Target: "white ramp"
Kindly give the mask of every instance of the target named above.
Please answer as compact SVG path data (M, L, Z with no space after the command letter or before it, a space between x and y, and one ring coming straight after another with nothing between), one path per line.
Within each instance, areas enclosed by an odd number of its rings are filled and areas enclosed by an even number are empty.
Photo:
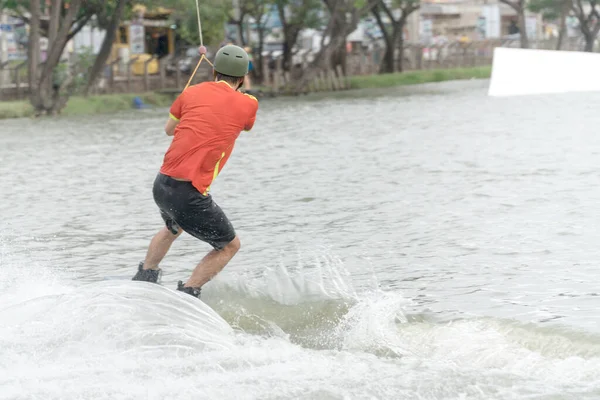
M492 71L488 96L513 96L539 94L600 91L600 54L595 53L545 50L505 48L495 48L494 53Z

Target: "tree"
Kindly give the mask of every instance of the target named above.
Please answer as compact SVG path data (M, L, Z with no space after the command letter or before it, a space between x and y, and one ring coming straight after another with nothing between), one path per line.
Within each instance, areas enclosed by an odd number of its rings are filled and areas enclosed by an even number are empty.
M83 2L71 24L67 37L67 41L73 38L91 19L98 7L99 3L104 3L97 0ZM11 11L28 25L30 22L30 18L31 0L4 0L2 7ZM48 37L50 26L50 19L39 19L39 32L41 37ZM39 2L41 13L49 11L46 6L46 2ZM60 15L63 19L65 17L69 8L64 6L60 11ZM69 4L68 1L64 3Z
M130 4L129 0L86 0L51 0L43 3L39 0L18 1L8 5L30 25L28 52L28 62L30 101L37 115L56 114L64 107L75 88L74 79L80 73L88 77L87 93L104 66L110 54L116 30L125 11L126 7ZM107 30L101 49L90 71L81 70L81 65L60 62L66 45L90 20L95 14L99 22L108 21L104 26ZM48 39L48 50L45 60L40 60L40 39L43 35ZM24 8L24 4L28 5L28 12Z
M262 53L264 45L264 40L266 32L266 27L269 17L268 12L273 4L272 0L243 0L242 6L246 11L248 15L254 19L254 21L258 36L258 43L256 48L256 52L258 56L255 60L255 76L259 82L264 79L264 62Z
M122 19L131 13L133 0L3 0L2 6L12 11L30 26L28 53L28 61L30 100L38 115L59 113L75 89L75 77L82 75L84 80L84 94L89 93L105 66L112 49L118 27ZM80 64L60 62L66 45L95 15L99 28L107 31L99 52L89 70ZM200 10L202 18L202 30L204 43L210 43L223 38L223 24L227 18L228 7L218 0L201 1ZM186 21L180 30L184 39L191 43L199 44L198 26L196 12L190 13L191 8L195 11L196 4L195 0L140 0L136 2L151 8L158 5L170 5L179 11L175 14ZM40 60L40 40L43 36L48 39L48 52L45 60Z
M199 30L196 9L196 0L147 0L145 3L148 7L159 6L174 10L172 17L176 20L178 38L183 42L188 44L199 45ZM203 0L198 3L200 7L201 23L203 42L207 46L221 42L224 36L224 31L223 27L229 17L230 7L230 1L211 0Z
M47 59L40 66L40 45L42 8L39 0L30 0L30 34L28 48L28 61L30 101L36 111L36 115L46 114L56 114L66 102L60 95L61 89L63 89L70 83L68 77L62 82L56 83L54 73L67 42L69 33L76 16L80 10L82 0L73 0L68 3L63 4L62 0L51 0L49 11L49 20L47 32L48 42Z
M573 0L531 0L528 5L529 10L536 13L541 13L543 18L546 20L559 20L559 33L556 46L556 50L560 50L566 34L566 19L570 12L573 4Z
M321 17L322 5L321 0L274 0L283 28L284 43L283 54L283 68L288 71L291 67L291 62L293 53L293 49L297 42L300 33L302 29L311 28L315 28L321 25Z
M86 96L88 95L95 84L110 55L119 25L124 13L127 2L126 0L118 0L116 7L108 21L104 20L105 14L100 14L100 18L99 18L101 26L104 25L106 33L99 52L95 59L94 63L89 72L84 92Z
M230 20L237 26L239 44L243 47L247 45L246 39L244 35L244 18L248 15L249 11L249 7L253 1L243 0L236 0L236 5L232 8L230 12L231 16Z
M324 33L324 37L329 39L326 46L323 40L323 46L315 60L315 65L328 66L334 67L340 64L339 52L346 53L345 48L347 36L357 28L359 20L369 13L379 2L379 0L323 0L327 9L329 16L329 21Z
M372 10L374 16L383 34L386 45L386 50L380 68L380 73L388 73L395 72L394 54L396 49L399 49L400 57L398 67L399 71L403 71L404 38L403 31L409 16L420 7L419 0L394 0L391 5L400 12L399 18L395 19L393 13L384 0L379 0ZM382 11L386 15L390 22L391 27L386 26L381 16Z
M579 21L580 29L584 37L585 43L584 51L592 53L595 40L600 30L600 15L598 11L598 0L573 0L573 10L575 15ZM589 6L589 12L586 12L586 6Z
M501 0L499 1L513 8L517 14L518 18L518 23L517 23L520 33L520 38L521 48L529 48L529 45L526 28L525 12L526 8L526 0Z
M302 91L314 77L322 70L339 65L339 57L335 56L341 51L345 54L346 37L357 28L358 21L372 10L379 0L322 0L327 10L327 24L321 42L321 47L311 64L311 68L303 70L296 84L296 91Z

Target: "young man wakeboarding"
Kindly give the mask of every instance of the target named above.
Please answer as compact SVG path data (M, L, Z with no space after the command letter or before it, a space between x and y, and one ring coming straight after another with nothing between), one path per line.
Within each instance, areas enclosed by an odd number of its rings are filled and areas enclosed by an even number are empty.
M164 157L162 166L154 182L153 196L166 226L159 231L151 241L144 261L140 263L133 280L157 283L162 272L159 265L174 241L183 231L211 245L213 249L199 263L186 283L179 281L176 289L200 298L200 288L219 273L240 248L240 241L232 225L225 214L209 194L210 186L226 163L242 130L249 131L254 125L259 102L252 96L238 92L248 71L249 55L239 46L228 45L221 48L215 56L213 73L214 81L201 83L185 90L172 104L165 131L173 140Z

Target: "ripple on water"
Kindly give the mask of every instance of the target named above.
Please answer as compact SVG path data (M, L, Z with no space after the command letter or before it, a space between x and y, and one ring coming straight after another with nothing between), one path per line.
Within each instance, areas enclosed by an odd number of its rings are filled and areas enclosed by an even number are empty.
M253 133L242 135L230 160L213 187L214 198L230 217L242 241L242 250L206 292L207 307L191 303L171 290L210 248L182 235L164 261L164 289L101 281L108 275L130 277L145 253L150 238L163 225L151 195L151 186L170 139L161 132L167 111L71 119L3 121L0 136L0 173L5 190L1 190L0 318L0 399L39 398L151 399L180 398L183 392L209 398L338 398L481 399L548 398L596 399L600 397L597 274L599 234L593 216L600 211L597 155L600 151L600 137L594 132L596 114L586 111L600 99L596 93L499 99L486 98L486 82L473 81L389 90L358 98L264 100Z

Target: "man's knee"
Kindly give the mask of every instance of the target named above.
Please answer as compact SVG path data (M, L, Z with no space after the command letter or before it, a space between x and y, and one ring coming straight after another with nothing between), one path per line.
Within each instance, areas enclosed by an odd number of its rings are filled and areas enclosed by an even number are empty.
M183 232L183 230L179 227L177 227L177 229L175 232L167 226L164 226L162 231L163 231L166 238L170 240L174 240L180 236Z
M237 236L223 248L226 250L235 254L236 253L238 252L241 246L240 238Z
M176 234L173 234L174 238L176 238L180 236L183 232L183 229L179 228L178 229Z

